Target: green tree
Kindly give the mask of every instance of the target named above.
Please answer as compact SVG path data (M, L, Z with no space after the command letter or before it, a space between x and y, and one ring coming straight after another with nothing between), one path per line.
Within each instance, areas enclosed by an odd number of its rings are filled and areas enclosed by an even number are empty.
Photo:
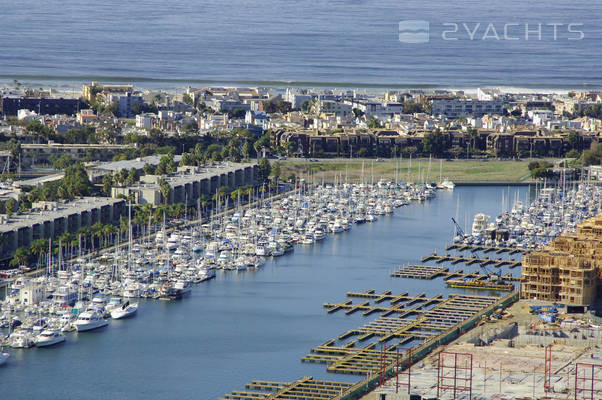
M570 145L571 149L580 150L580 138L579 134L574 131L569 132L569 133L567 138Z
M244 118L246 114L246 110L245 110L241 108L236 108L232 110L231 115L232 118L239 119Z
M112 186L113 186L113 178L112 174L108 173L102 178L103 191L105 194L110 195Z
M5 208L6 214L11 215L17 208L17 202L15 199L11 198L5 202Z
M245 142L242 147L241 152L244 158L249 158L251 154L251 150L252 148L249 142Z
M260 182L264 182L267 181L270 175L271 171L271 167L270 163L268 159L264 157L259 161L258 168L258 178Z
M85 196L89 195L92 189L92 184L89 179L88 175L82 163L77 163L65 169L65 174L61 186L65 188L71 197L80 196Z
M423 154L431 154L437 157L441 156L445 150L444 137L439 130L435 130L434 132L430 132L424 135L423 142Z
M180 165L185 166L191 166L196 165L196 159L193 154L189 153L183 153L182 156L182 158L180 162Z
M272 165L271 170L271 176L272 176L277 179L280 178L281 170L281 166L279 162L276 162Z
M361 117L364 116L365 113L359 109L357 108L353 108L352 111L356 119Z
M255 142L253 146L255 151L257 153L258 157L262 151L262 150L271 148L270 147L270 138L268 134L264 135Z
M424 109L421 104L411 100L408 100L404 101L402 109L404 114L424 113Z
M131 168L128 173L126 181L127 186L128 185L132 185L138 181L139 177L138 172L135 168Z
M241 158L241 156L240 152L237 147L230 147L229 150L229 155L232 160L236 162L239 162Z
M112 114L117 117L119 117L119 103L116 101L113 102L105 106L104 111L105 113Z
M155 171L155 166L151 165L153 164L146 164L144 165L143 170L145 175L153 175Z
M40 261L41 257L47 253L49 245L49 243L48 239L46 239L40 238L42 239L37 239L32 241L30 245L30 252L33 256L37 256L38 258L38 264L40 264Z
M298 148L297 142L293 141L288 141L285 146L286 146L286 153L290 156L292 156L297 152Z
M581 155L581 154L578 150L574 149L570 149L566 154L566 157L569 158L575 158L575 159L580 157Z
M163 201L164 204L168 204L171 190L171 187L167 181L163 178L162 177L159 181L159 186Z
M9 264L14 267L16 267L22 265L27 265L30 257L31 255L28 248L24 247L19 247L15 252Z
M263 101L263 108L266 113L285 113L290 111L291 109L291 103L279 100L269 100L267 101Z
M58 170L64 170L68 167L72 165L76 162L72 157L70 154L64 154L56 160L53 164L53 167Z
M194 102L193 98L187 93L183 95L183 101L187 104L193 106L194 106Z

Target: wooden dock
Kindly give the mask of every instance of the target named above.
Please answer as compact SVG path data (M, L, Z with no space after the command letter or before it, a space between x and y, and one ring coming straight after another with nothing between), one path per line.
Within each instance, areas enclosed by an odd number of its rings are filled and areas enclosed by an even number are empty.
M391 301L391 313L402 314L395 317L383 316L359 328L347 331L317 347L311 348L311 353L302 358L303 362L328 364L327 372L363 375L377 373L381 363L380 343L387 343L387 351L385 355L387 364L394 362L396 355L394 351L396 347L413 347L460 326L466 321L500 301L499 297L468 295L451 295L447 300L440 297L430 298L415 296L409 296L405 293L393 295L388 291L381 294L371 290L363 293L347 293L351 297L360 297L370 299L374 302L383 299ZM394 302L413 297L425 301L438 302L431 310L417 308L412 310L415 317L403 312L410 310L393 306ZM349 308L353 306L347 302L335 306L346 305L337 309ZM363 303L361 307L372 307Z
M391 277L397 277L413 279L434 279L437 277L443 277L444 280L457 279L469 279L480 280L487 279L489 275L476 272L472 273L464 273L463 270L459 270L451 272L446 267L437 267L417 265L412 265L410 266L403 267L398 270L391 273ZM499 276L507 281L516 282L520 282L522 278L521 277L513 276L510 273ZM435 272L436 268L439 270Z
M392 278L393 277L430 280L437 278L435 277L443 276L448 273L449 269L445 267L430 266L422 265L409 265L391 273Z
M490 246L480 245L464 244L458 243L456 244L452 244L446 247L447 251L453 250L464 251L469 251L474 252L481 251L485 253L495 252L497 254L507 253L512 254L524 254L530 250L525 249L509 247Z
M315 380L309 375L291 383L281 382L261 381L255 380L251 383L246 385L246 391L234 391L218 400L318 400L325 400L333 398L342 393L347 389L352 386L352 383L329 381L319 380Z
M359 293L348 292L346 296L367 299L360 304L353 304L352 299L341 303L324 303L322 307L327 308L327 313L333 313L344 309L346 314L351 314L357 311L362 311L364 317L376 312L382 313L382 317L397 313L399 317L403 317L426 312L427 308L445 301L441 295L429 298L423 293L416 296L409 296L407 292L396 295L392 295L390 290L382 293L377 293L373 290ZM379 305L385 301L389 301L390 305Z
M511 259L500 259L482 258L472 257L454 256L447 254L442 256L432 253L422 258L421 262L435 261L437 263L449 262L453 265L460 263L464 263L467 265L478 264L482 266L492 265L495 267L500 267L506 265L510 268L514 268L522 265L522 261L518 261Z

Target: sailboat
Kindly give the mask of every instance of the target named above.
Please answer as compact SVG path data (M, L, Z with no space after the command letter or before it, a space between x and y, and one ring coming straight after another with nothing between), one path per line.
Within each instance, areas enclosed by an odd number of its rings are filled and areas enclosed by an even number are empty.
M442 180L442 164L443 160L440 160L440 177L438 185L437 183L437 188L441 189L454 190L455 186L454 182L447 178L446 178Z

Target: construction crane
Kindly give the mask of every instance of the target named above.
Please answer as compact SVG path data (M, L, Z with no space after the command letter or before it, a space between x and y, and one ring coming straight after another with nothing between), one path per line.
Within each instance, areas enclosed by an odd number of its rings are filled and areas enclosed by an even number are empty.
M451 220L453 221L456 231L456 236L460 236L461 238L465 238L466 236L463 230L460 225L456 222L456 221L452 216Z

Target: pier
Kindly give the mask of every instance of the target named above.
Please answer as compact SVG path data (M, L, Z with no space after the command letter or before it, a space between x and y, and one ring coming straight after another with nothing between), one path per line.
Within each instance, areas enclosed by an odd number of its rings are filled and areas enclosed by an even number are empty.
M402 317L426 312L428 307L439 304L444 301L443 296L439 295L429 298L423 293L416 296L409 296L407 292L396 295L392 295L390 290L383 293L377 293L373 290L359 293L350 292L346 294L349 297L366 298L370 299L359 304L353 304L352 299L341 303L324 303L323 306L329 314L341 310L345 310L345 314L351 314L357 311L363 311L362 315L367 316L373 313L380 312L383 317L393 314L397 314ZM379 304L388 300L390 302L389 306ZM371 306L371 299L375 304Z
M246 385L246 391L233 391L232 394L226 395L218 400L279 400L283 399L292 400L309 400L330 399L342 393L353 385L350 383L319 380L315 380L309 375L291 383L253 380L252 383Z
M412 265L403 267L391 273L391 277L395 277L413 279L434 279L438 277L443 277L444 280L457 279L471 279L478 280L487 279L489 275L476 272L472 273L465 273L461 270L450 272L448 268L443 267L439 267L416 265ZM513 276L509 273L504 275L499 276L506 281L519 282L523 279L518 276Z
M496 308L502 301L499 297L468 295L452 295L447 299L443 299L439 296L432 298L409 296L405 293L393 296L390 291L379 293L371 290L363 293L347 293L351 297L361 297L371 299L375 304L387 300L391 302L391 307L371 306L362 302L359 308L366 311L402 314L395 317L383 316L361 327L347 331L337 337L311 349L311 353L302 358L303 362L328 364L327 372L363 375L377 373L384 357L387 365L395 362L397 356L395 349L399 347L412 348L413 353L415 345L420 347L446 335L458 335L468 321ZM413 298L424 303L411 310L398 306L394 302ZM323 305L331 312L342 309L352 310L355 306L349 302ZM429 310L425 310L425 304L437 304ZM386 352L380 352L380 344L386 345ZM420 314L414 317L409 314Z
M511 254L526 254L529 250L525 249L509 247L492 246L457 243L458 244L453 244L446 247L447 251L453 250L464 251L469 251L474 252L481 251L485 253L495 252L497 254L507 253Z
M432 280L440 276L444 276L448 273L449 269L446 267L441 267L421 265L408 265L397 270L391 273L391 277Z
M488 265L492 265L495 267L500 267L506 265L510 268L514 268L522 265L522 261L518 261L511 259L501 259L481 258L473 257L453 256L448 254L441 256L435 253L431 253L421 259L421 262L435 261L437 263L449 262L453 265L460 263L464 263L467 265L478 264L483 267Z

